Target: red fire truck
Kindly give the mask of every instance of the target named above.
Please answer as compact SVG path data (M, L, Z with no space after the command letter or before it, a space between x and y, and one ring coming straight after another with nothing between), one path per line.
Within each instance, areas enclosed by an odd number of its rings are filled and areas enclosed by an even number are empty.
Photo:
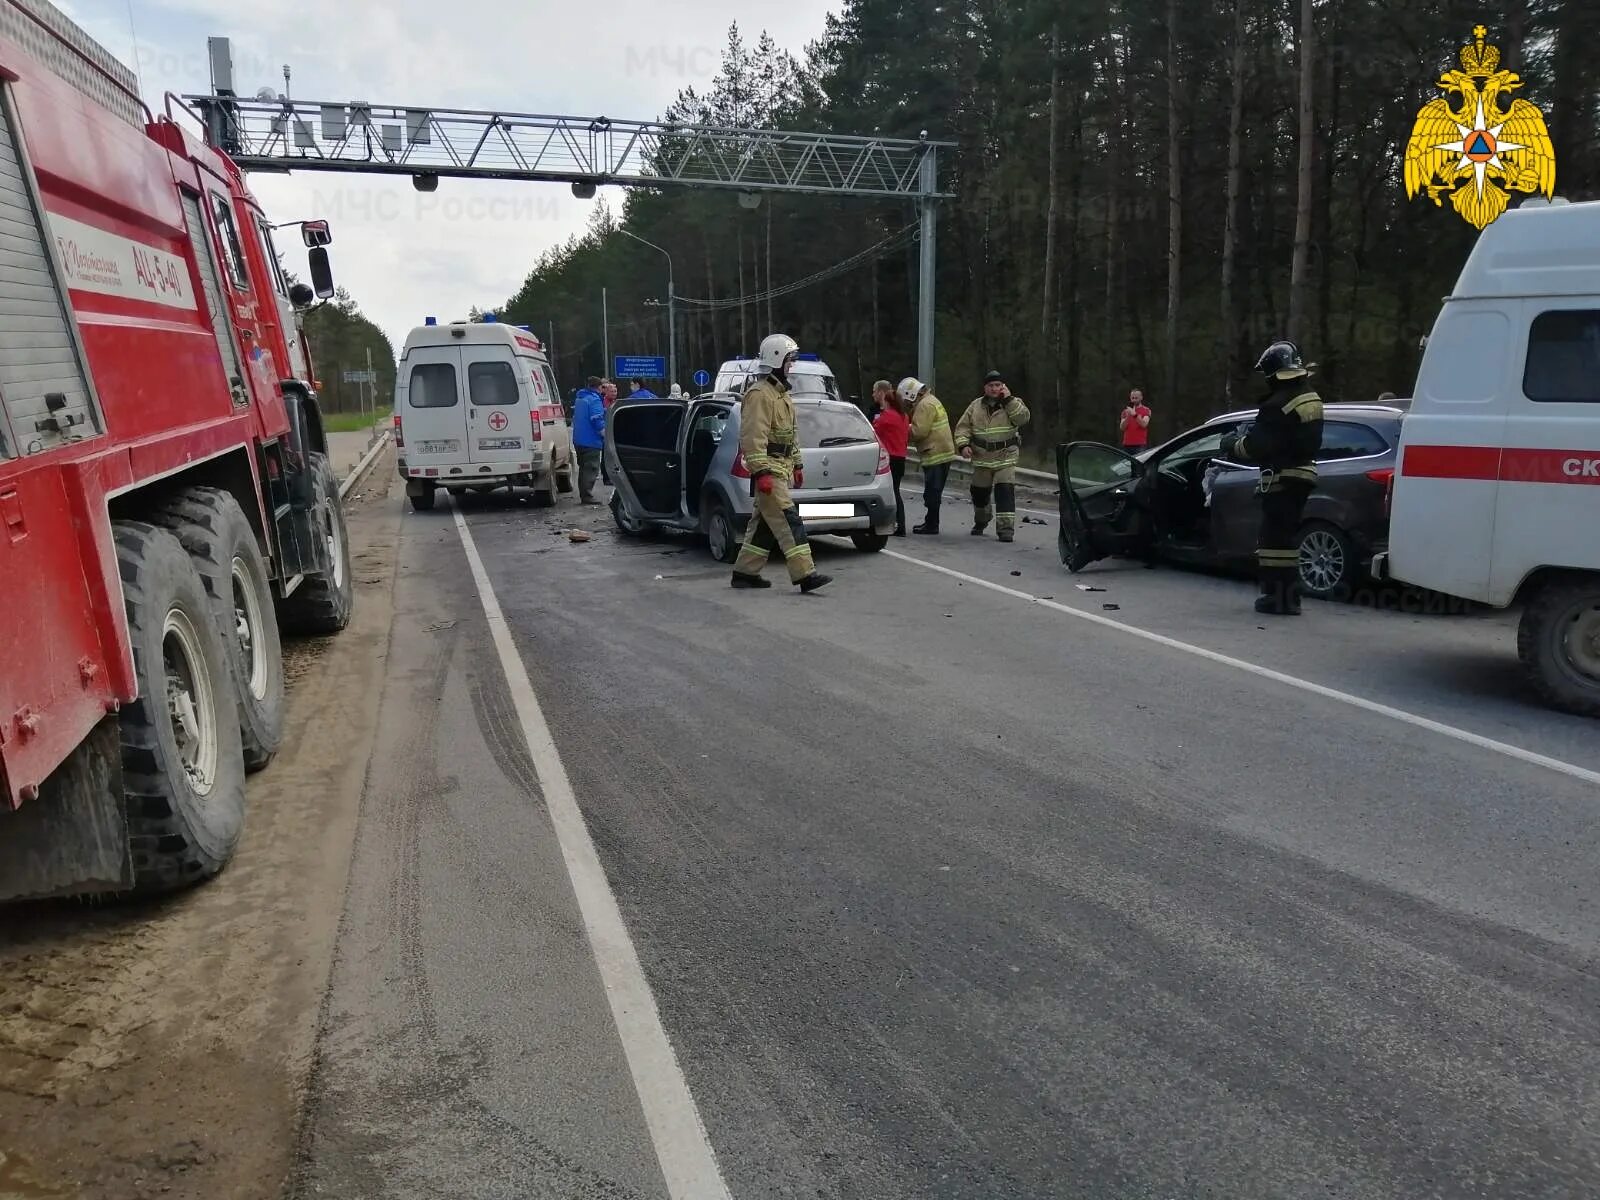
M332 292L323 223L302 224L314 287L289 283L273 246L272 229L236 166L177 121L146 109L131 73L44 0L0 0L0 758L0 899L57 894L166 891L212 875L229 860L242 829L246 771L266 766L282 736L284 693L279 631L331 635L347 625L353 601L347 539L298 313Z

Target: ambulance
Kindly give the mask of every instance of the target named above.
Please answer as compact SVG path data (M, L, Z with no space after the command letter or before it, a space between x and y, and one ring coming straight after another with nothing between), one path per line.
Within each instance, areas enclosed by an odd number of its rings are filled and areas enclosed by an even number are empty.
M1600 202L1529 201L1485 227L1428 337L1394 476L1388 553L1373 564L1378 575L1502 608L1520 604L1519 655L1538 694L1554 708L1600 717Z
M410 332L398 365L393 420L399 472L414 510L432 510L439 487L456 495L469 490L486 492L501 488L531 488L537 505L554 505L557 494L573 491L576 465L570 430L544 347L530 331L496 321L491 313L481 322L459 322L441 326L434 317Z

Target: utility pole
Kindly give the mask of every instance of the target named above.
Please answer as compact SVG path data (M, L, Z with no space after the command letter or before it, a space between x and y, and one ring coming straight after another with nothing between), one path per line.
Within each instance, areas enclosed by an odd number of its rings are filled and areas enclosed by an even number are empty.
M677 348L675 332L675 289L673 261L670 253L663 248L632 233L624 227L619 225L617 231L662 254L666 258L668 270L667 293L669 353L668 384L676 381L677 373Z
M368 423L369 441L370 441L376 422L376 382L371 349L369 345L366 349L366 380L370 401L368 414L370 418Z
M611 370L611 360L609 350L609 332L607 310L607 296L606 287L602 286L602 328L603 362L602 377L609 377Z
M918 328L918 368L922 384L934 388L935 281L937 213L934 195L936 191L936 150L930 145L921 163L923 195L920 200L920 244L919 289L917 320Z

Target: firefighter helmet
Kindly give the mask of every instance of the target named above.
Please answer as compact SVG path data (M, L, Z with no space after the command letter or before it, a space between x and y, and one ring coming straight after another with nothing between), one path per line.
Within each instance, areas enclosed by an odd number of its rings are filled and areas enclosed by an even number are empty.
M909 407L914 403L925 389L925 385L915 377L908 376L902 379L897 388L898 394L903 403Z
M767 336L761 343L758 356L760 364L769 371L782 372L789 359L798 352L798 344L794 339L784 334L775 333Z
M1269 380L1283 375L1304 374L1306 370L1298 347L1291 341L1285 339L1274 342L1267 347L1255 364L1255 369Z

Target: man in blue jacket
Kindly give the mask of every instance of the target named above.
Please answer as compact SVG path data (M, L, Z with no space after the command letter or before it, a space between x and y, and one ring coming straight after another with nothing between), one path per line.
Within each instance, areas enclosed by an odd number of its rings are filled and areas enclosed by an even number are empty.
M579 468L578 486L580 502L585 505L593 505L601 503L592 495L594 486L601 473L606 416L605 406L601 393L605 381L597 377L588 377L585 387L576 392L572 428L573 443L578 456Z

